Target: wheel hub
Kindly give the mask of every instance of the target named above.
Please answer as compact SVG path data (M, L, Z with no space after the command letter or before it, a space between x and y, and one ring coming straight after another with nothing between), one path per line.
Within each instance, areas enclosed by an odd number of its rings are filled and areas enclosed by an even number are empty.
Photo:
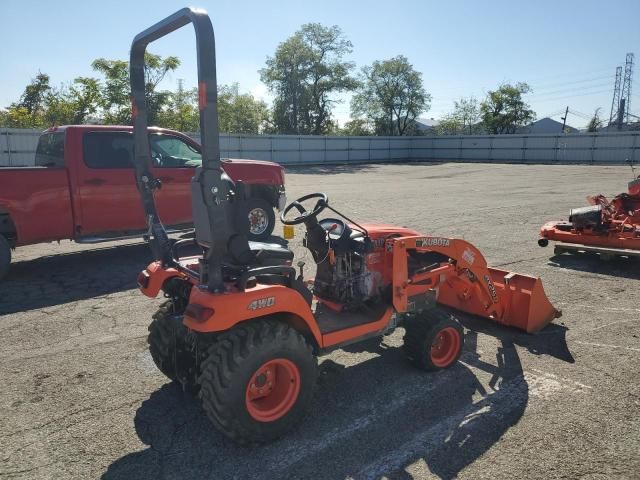
M268 226L268 216L264 209L260 208L255 208L250 210L248 214L249 224L249 229L251 234L255 235L259 235L263 233L267 230Z
M246 409L253 419L262 422L269 422L277 420L287 414L295 405L300 389L300 373L295 364L289 360L282 358L266 361L251 377L247 386L246 395Z
M461 348L461 341L459 333L455 328L448 327L439 331L434 340L431 346L431 359L434 365L438 367L447 367L456 358L460 348Z

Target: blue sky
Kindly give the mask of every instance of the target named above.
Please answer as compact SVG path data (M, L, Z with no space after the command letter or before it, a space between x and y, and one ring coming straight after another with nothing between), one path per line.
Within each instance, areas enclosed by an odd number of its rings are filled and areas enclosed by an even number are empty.
M338 1L233 1L192 0L192 5L205 8L211 15L216 33L219 83L239 82L242 91L249 91L268 101L269 95L259 79L258 71L277 46L304 23L313 22L340 26L355 47L350 59L360 66L403 53L423 75L425 87L433 98L431 110L422 116L437 118L451 110L455 99L472 95L481 99L487 91L504 82L527 81L534 89L528 99L540 117L563 110L567 105L573 110L589 115L602 106L604 117L609 115L615 67L623 63L627 52L635 52L640 57L640 1L471 1ZM130 0L90 1L0 0L0 108L18 99L26 83L40 70L49 74L53 84L68 82L78 76L93 75L89 63L98 57L127 59L132 36L151 24L185 5L184 0ZM187 86L195 85L195 56L193 32L185 29L152 45L153 53L179 56L184 64L164 82L167 88L173 88L181 77ZM640 114L640 81L635 80L631 105L631 111ZM348 98L333 111L340 121L346 121L349 111ZM567 123L576 126L585 125L586 119L570 115Z

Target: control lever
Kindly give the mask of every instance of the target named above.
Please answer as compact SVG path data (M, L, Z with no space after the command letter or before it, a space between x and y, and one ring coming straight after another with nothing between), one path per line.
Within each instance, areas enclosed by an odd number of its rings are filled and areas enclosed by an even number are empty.
M301 260L297 262L297 265L299 269L299 280L302 280L303 278L303 269L305 265L305 262Z

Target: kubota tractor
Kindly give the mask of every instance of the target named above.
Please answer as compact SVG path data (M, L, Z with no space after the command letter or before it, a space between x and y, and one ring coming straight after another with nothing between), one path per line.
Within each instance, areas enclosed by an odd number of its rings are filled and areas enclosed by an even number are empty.
M628 193L622 193L610 200L602 195L587 197L590 206L571 209L568 221L551 221L542 226L538 243L542 247L546 247L550 240L557 242L554 250L554 254L584 252L596 253L605 259L614 256L640 257L640 177L628 183Z
M204 11L183 9L139 34L132 43L131 58L136 174L149 225L149 236L155 259L138 277L139 288L146 296L155 297L161 292L167 299L150 322L148 341L150 352L158 368L169 378L198 391L205 412L216 427L238 443L265 442L282 435L298 423L311 400L317 372L317 356L332 349L388 333L401 324L405 328L404 347L409 358L422 370L439 370L456 363L463 348L463 329L449 312L450 307L531 332L538 331L560 314L547 300L539 279L488 267L482 254L467 241L426 235L407 228L375 224L359 224L337 211L322 192L303 196L287 206L280 217L285 225L305 225L304 243L318 267L315 279L307 279L291 265L295 256L284 243L248 242L245 222L236 222L234 213L244 196L242 181L234 183L221 172L218 136L214 35L210 19ZM151 176L144 85L144 54L147 44L191 22L194 26L197 40L200 122L203 158L191 184L195 238L171 242L157 216L153 194L156 182ZM199 249L203 254L180 255L187 247ZM332 218L318 218L326 209L334 213Z

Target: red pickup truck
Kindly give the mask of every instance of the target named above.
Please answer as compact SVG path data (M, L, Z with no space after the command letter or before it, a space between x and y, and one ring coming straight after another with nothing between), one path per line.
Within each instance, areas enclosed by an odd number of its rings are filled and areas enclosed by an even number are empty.
M35 168L0 168L0 278L6 274L11 260L11 249L24 245L68 239L88 243L140 236L146 225L132 166L133 146L132 127L83 125L51 128L42 134L37 145ZM190 184L194 168L201 164L200 145L188 136L167 129L149 128L153 165L153 173L163 184L156 194L156 201L163 223L176 229L188 228L192 222ZM242 213L249 220L251 240L263 239L271 234L275 221L274 208L281 209L285 204L284 169L279 164L267 161L223 159L223 169L234 181L243 180L248 199Z

